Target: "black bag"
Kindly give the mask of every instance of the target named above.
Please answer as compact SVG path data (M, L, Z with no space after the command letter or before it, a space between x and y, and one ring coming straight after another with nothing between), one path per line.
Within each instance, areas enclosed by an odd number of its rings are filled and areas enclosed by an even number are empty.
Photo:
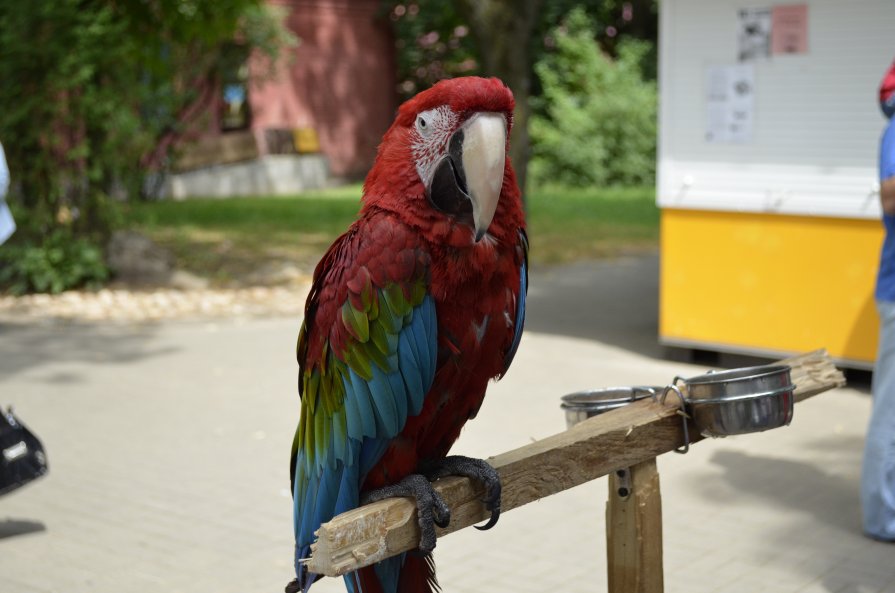
M10 492L46 474L48 470L46 455L42 445L36 436L23 425L14 415L11 407L6 411L0 410L0 495Z

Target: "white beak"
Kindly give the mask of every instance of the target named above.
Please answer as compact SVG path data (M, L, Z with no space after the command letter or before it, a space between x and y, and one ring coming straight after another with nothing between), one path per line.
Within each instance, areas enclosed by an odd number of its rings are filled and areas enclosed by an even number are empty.
M486 234L495 213L503 183L505 164L507 134L504 114L489 112L475 114L463 127L464 137L463 141L462 164L472 205L476 242Z

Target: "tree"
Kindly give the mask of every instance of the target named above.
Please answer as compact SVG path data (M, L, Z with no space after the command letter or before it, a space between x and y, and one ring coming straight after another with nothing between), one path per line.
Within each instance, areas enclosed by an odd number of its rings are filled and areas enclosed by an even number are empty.
M477 47L469 33L469 27L451 2L440 0L421 0L408 3L391 1L386 3L395 34L398 82L398 93L407 100L421 90L429 87L441 79L481 73Z
M235 42L276 56L281 43L288 40L278 19L261 0L160 0L153 2L110 2L106 0L43 0L39 2L0 2L0 80L0 139L4 145L14 184L9 199L21 228L0 252L0 282L26 290L59 290L85 282L102 280L105 272L99 252L115 221L117 202L140 194L145 167L153 160L162 160L173 144L170 139L184 132L190 122L191 108L208 97L226 48ZM82 266L72 258L91 262Z
M533 101L535 113L531 121L531 132L536 148L531 168L536 182L557 182L572 186L643 185L654 181L655 167L657 92L654 81L645 80L642 71L643 58L651 48L642 40L626 39L618 44L616 58L608 56L593 37L594 23L582 9L576 7L550 32L554 48L540 57L535 67L541 86L541 95Z
M629 38L646 39L648 51L639 53L642 69L649 81L655 78L655 43L657 32L657 0L514 0L461 0L451 3L434 0L387 0L385 4L395 28L398 53L399 92L408 97L443 78L462 75L487 75L501 77L513 89L517 104L511 154L520 184L524 190L531 150L529 137L530 99L543 93L541 79L534 74L533 65L552 49L555 39L551 31L576 6L592 19L591 35L607 55L615 57L620 43Z
M516 102L510 154L524 196L530 150L528 123L531 111L529 101L532 84L530 41L537 19L540 0L461 0L456 4L470 27L482 60L482 71L485 75L499 77L513 90Z
M642 69L647 80L655 80L657 73L657 55L655 49L658 33L658 0L552 0L543 6L534 36L533 61L537 62L553 48L554 40L553 29L560 23L575 9L581 11L591 20L591 35L605 54L614 58L618 56L618 48L624 41L632 39L645 41L649 44L650 52L643 57ZM539 94L539 90L535 88L535 94Z

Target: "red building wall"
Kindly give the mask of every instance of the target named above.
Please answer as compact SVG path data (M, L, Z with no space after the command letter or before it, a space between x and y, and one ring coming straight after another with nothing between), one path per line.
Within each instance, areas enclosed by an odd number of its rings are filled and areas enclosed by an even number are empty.
M398 103L393 39L386 17L380 11L380 0L271 0L288 10L288 26L300 40L274 80L250 86L251 128L255 133L262 153L266 151L264 129L311 127L317 131L322 152L328 157L332 173L337 176L362 177L373 162L379 141L393 119Z

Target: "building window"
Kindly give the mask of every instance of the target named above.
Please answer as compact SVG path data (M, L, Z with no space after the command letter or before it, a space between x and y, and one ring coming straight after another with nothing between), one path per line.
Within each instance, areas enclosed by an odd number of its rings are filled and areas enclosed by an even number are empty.
M222 131L244 130L249 127L251 118L250 107L248 99L248 51L244 45L230 44L223 49L221 64L221 114L220 121Z

